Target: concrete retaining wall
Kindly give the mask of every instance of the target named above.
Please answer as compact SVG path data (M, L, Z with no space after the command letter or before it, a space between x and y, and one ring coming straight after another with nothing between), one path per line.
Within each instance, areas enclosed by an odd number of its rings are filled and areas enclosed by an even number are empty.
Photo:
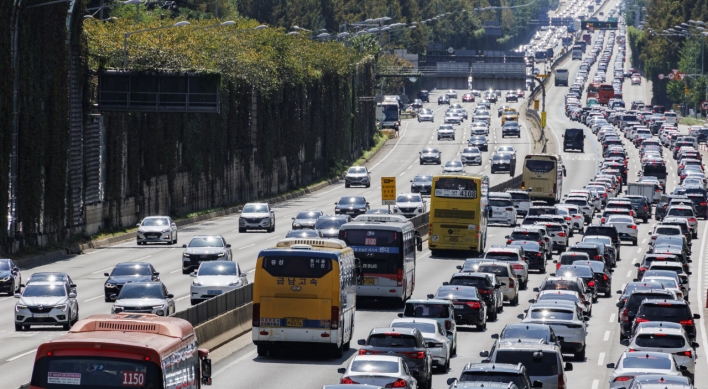
M253 303L248 304L228 312L196 327L195 331L200 347L212 350L252 330L252 313Z

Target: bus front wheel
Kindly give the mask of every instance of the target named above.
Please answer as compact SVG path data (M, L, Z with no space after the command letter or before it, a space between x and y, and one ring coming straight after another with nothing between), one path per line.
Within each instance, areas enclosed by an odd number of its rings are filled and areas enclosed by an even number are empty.
M268 352L268 349L263 345L257 345L257 355L261 357L263 357L267 356Z

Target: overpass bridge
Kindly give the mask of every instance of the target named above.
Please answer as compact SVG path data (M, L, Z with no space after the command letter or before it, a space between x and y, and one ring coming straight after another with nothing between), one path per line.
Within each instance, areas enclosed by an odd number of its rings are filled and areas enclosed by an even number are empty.
M501 90L524 89L527 76L525 62L489 63L477 62L473 63L463 62L439 62L432 66L404 67L382 67L376 70L376 78L391 77L416 78L436 78L436 88L441 90L450 89L472 89L485 90L490 89Z

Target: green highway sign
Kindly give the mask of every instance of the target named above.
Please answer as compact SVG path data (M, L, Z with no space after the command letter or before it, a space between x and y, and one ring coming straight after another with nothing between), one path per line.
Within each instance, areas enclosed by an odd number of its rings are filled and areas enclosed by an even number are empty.
M618 21L583 21L581 25L582 30L617 30L618 26Z
M608 17L607 20L609 22L617 22L618 20L618 18L616 17Z

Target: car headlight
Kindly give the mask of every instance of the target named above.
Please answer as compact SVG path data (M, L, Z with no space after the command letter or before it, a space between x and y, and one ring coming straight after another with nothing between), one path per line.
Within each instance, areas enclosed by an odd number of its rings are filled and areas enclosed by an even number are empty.
M114 288L117 286L114 284L110 283L106 283L105 286L107 288Z
M67 304L59 304L61 305L57 305L53 308L58 309L64 311L66 311L67 307Z
M0 282L6 282L11 280L11 277L3 277L5 278L0 278Z
M186 252L184 252L183 255L183 257L189 258L190 256L190 254Z
M191 285L196 286L201 286L201 284L198 280L194 279L196 280L193 280L193 284Z
M223 253L220 253L216 256L221 257L222 257L226 254L222 252Z
M138 228L137 232L140 233L141 233L145 232L144 229L140 228Z
M165 304L160 305L154 306L152 307L153 311L155 309L163 309L165 308Z
M125 308L121 306L113 305L112 310L115 313L119 313L123 311L124 309Z
M240 279L231 283L229 283L229 286L237 286L241 284L241 280Z
M300 223L293 223L293 227L300 227L301 226Z
M16 312L20 312L18 311L22 309L27 309L27 307L28 306L24 305L17 304L15 308Z
M170 232L170 229L168 228L163 230L162 229L162 233L166 233Z

